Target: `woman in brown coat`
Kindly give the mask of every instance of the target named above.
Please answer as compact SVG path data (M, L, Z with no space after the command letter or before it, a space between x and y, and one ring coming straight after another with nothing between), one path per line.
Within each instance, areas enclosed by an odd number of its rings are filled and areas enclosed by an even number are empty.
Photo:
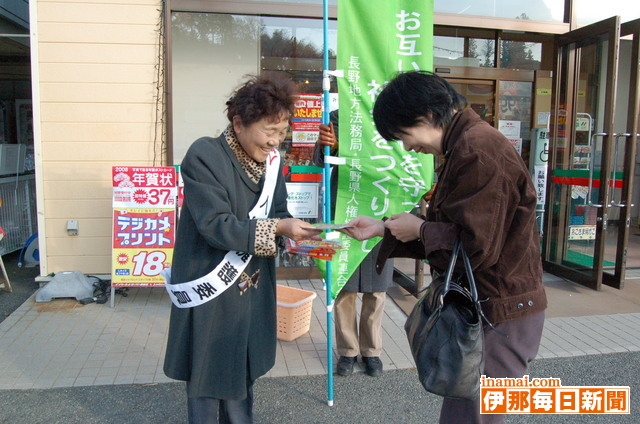
M484 121L470 108L464 108L466 101L444 79L427 72L416 71L399 74L383 89L374 106L374 121L381 136L388 140L401 140L406 150L443 155L444 160L425 220L407 213L395 215L385 222L369 217L358 217L352 221L353 229L341 230L359 240L384 235L378 262L380 267L388 257L426 258L434 272L445 273L455 240L459 237L470 258L484 314L494 324L496 331L485 325L485 375L489 377L523 377L529 362L535 358L540 343L547 303L542 278L542 270L535 213L537 199L535 190L527 168L520 156L501 133ZM441 410L440 423L503 423L502 415L479 415L479 398L474 401L445 398Z

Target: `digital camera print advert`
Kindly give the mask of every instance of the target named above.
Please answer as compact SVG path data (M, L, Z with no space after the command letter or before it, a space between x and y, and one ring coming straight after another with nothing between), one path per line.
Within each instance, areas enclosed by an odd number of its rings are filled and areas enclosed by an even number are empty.
M174 167L136 167L116 166L112 168L113 198L112 271L112 287L164 286L165 281L160 272L171 267L175 236L176 212L177 200L176 171Z
M170 268L175 240L175 209L114 209L113 260L112 286L164 286L164 280L159 273L164 269Z

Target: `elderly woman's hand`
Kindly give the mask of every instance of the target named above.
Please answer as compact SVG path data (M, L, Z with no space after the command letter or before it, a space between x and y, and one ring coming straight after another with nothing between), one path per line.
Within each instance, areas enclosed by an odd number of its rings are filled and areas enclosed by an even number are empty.
M296 241L309 238L314 239L319 239L318 235L324 230L316 228L309 223L296 218L288 218L284 219L280 219L277 225L276 236L285 236Z
M424 220L414 215L407 213L402 213L394 215L384 223L385 227L390 230L391 234L396 238L402 242L408 242L420 238L420 230Z

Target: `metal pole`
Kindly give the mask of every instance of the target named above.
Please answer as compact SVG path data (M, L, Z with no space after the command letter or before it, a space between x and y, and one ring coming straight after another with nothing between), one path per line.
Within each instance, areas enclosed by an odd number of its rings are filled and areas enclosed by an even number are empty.
M332 267L331 261L326 261L326 282L327 328L327 398L329 406L333 406L333 350L332 346L333 324L332 317L333 303L331 287L331 275ZM323 0L323 77L323 108L322 121L325 126L329 124L330 87L328 47L328 0ZM323 194L324 218L325 222L331 223L330 165L327 160L330 155L330 150L329 146L324 146L324 153L325 159L323 173Z

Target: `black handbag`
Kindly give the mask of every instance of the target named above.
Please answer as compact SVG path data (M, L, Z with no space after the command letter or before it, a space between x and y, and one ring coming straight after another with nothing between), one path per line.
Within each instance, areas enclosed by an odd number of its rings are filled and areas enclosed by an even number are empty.
M460 241L457 240L445 275L436 275L424 295L415 305L405 324L405 329L418 372L420 382L427 391L442 396L467 399L475 399L479 395L480 385L480 377L484 369L482 313L470 263ZM453 273L459 252L464 261L465 275L454 278ZM469 289L463 287L466 281Z

